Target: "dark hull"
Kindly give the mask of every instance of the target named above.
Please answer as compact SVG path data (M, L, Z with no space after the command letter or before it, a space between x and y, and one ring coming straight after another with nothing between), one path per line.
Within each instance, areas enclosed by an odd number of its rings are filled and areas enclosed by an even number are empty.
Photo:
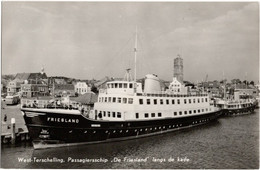
M194 126L206 123L216 119L222 114L222 111L213 112L208 114L200 115L189 116L181 118L167 118L158 120L132 121L99 121L88 119L80 115L63 114L51 113L47 113L41 112L38 116L36 111L34 116L28 116L28 110L21 109L25 113L24 118L29 131L30 136L33 141L34 148L36 149L54 147L75 145L88 143L89 144L94 143L107 142L117 140L124 140L138 137L142 137L159 134L172 131ZM47 121L49 120L56 120L54 121Z
M235 116L248 114L253 113L256 108L256 106L258 105L254 104L248 107L236 109L224 109L223 112L223 116Z

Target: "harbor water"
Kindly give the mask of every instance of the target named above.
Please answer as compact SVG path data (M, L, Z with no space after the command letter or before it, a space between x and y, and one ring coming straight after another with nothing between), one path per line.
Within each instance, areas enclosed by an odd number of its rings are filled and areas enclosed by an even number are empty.
M241 116L223 117L211 123L179 131L148 137L131 140L91 145L86 145L38 150L34 150L30 142L13 145L2 145L1 152L1 168L31 168L35 169L40 168L56 169L54 168L65 169L71 168L76 169L92 169L96 168L100 169L104 168L108 169L137 168L144 168L148 169L155 168L165 169L168 168L173 169L186 168L215 168L228 169L226 168L239 169L246 168L255 169L259 169L259 108L251 114Z

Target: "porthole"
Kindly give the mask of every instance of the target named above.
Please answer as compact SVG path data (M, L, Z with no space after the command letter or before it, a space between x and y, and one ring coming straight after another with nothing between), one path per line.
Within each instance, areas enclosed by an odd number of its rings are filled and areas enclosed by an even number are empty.
M152 130L152 128L149 129Z
M128 133L128 130L126 130L126 133Z
M161 129L161 127L158 128Z
M144 130L147 131L147 128Z
M105 133L108 133L108 131L105 131Z
M96 131L93 131L93 133L96 133Z
M87 131L84 131L84 133L87 133Z
M117 132L115 131L114 129L113 133Z
M122 130L120 130L120 133L122 133Z
M72 133L72 129L71 131L68 132L71 133Z
M154 129L157 130L156 126Z
M139 130L142 131L142 129Z
M135 131L136 132L137 132L136 128Z

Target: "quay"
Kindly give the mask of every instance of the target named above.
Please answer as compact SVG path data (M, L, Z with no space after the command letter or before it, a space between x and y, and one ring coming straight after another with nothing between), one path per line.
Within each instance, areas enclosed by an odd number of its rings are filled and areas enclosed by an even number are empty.
M14 105L6 105L2 103L1 110L1 144L7 144L12 143L12 144L26 141L30 140L30 139L27 127L26 126L21 112L20 111L20 104Z

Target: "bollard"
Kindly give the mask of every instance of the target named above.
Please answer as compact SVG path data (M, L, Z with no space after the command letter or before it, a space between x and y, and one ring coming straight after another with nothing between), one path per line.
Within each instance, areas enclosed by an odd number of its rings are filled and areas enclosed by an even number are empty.
M15 142L16 137L15 128L15 118L11 118L11 143L14 144Z

